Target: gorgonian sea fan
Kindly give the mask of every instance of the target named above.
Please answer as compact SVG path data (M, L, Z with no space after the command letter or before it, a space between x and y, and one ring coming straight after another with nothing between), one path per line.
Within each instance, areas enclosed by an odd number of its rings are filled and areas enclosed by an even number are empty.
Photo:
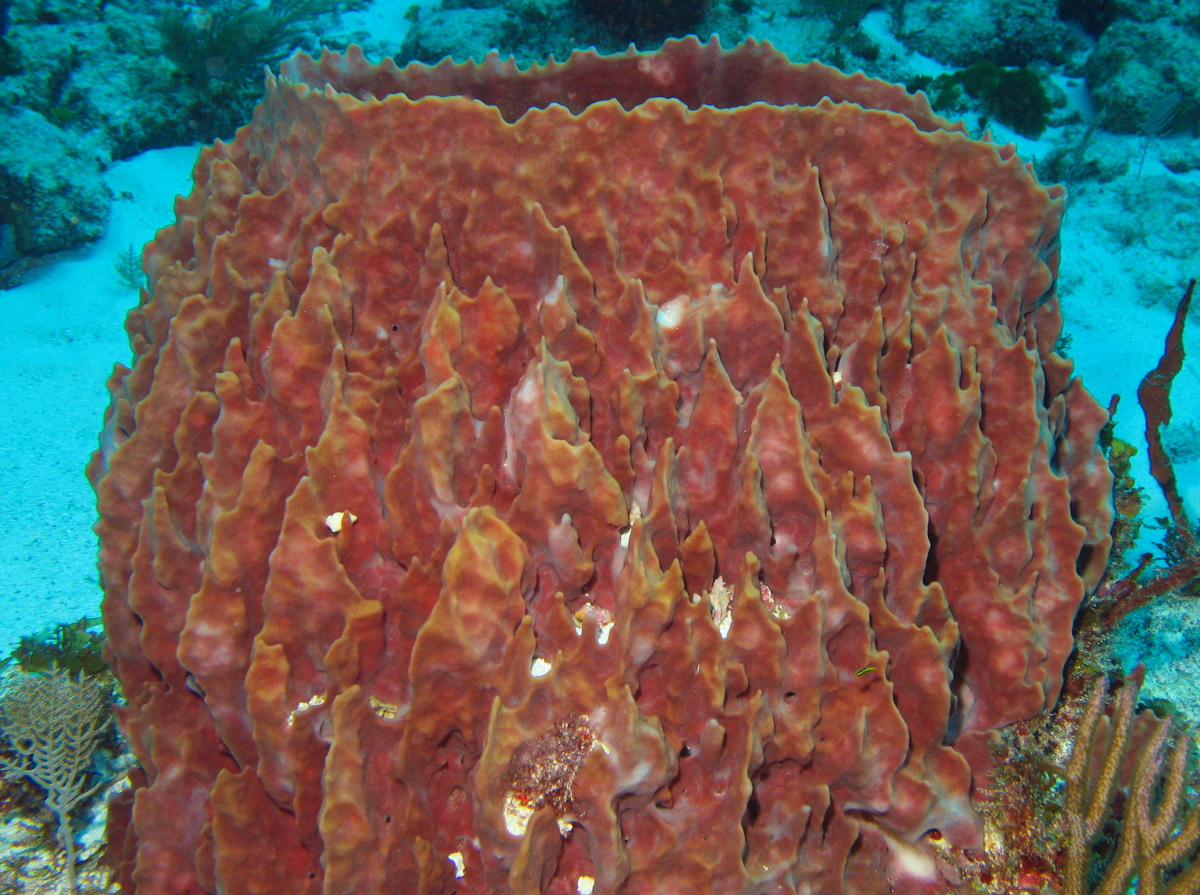
M1061 327L1054 290L1062 190L1042 187L1009 148L971 139L900 88L814 64L795 66L765 44L726 50L688 38L652 54L582 54L524 72L491 56L479 65L369 65L356 50L286 62L247 128L200 154L193 190L144 254L151 289L127 320L136 363L114 374L102 448L89 468L99 496L106 627L127 703L120 720L142 770L111 821L126 890L144 893L735 893L930 891L942 885L928 830L952 848L978 844L971 782L988 771L988 732L1041 711L1056 698L1076 608L1107 560L1111 481L1096 439L1105 415L1052 349Z

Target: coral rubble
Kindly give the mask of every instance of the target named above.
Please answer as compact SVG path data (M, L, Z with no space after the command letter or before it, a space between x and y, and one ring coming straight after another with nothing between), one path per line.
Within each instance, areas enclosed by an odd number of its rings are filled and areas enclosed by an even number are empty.
M996 728L1044 710L1057 696L1076 609L1108 558L1111 477L1096 442L1106 416L1052 349L1061 327L1054 290L1062 190L1042 187L1009 148L969 139L900 88L815 65L795 66L765 44L720 49L688 38L653 54L584 54L524 72L491 56L480 65L372 66L356 51L288 61L247 128L200 154L193 191L144 255L150 288L126 323L137 359L110 379L112 402L90 473L98 491L107 634L128 702L119 720L141 765L132 795L110 815L126 891L145 893L930 892L954 876L934 848L978 846L972 784L989 774L987 741Z

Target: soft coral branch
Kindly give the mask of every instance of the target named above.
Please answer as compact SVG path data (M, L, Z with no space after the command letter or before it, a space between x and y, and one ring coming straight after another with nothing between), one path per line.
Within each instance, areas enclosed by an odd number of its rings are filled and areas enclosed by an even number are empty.
M1182 499L1178 491L1172 463L1162 441L1161 428L1170 422L1172 415L1170 394L1174 379L1181 369L1185 354L1183 338L1186 319L1196 284L1194 279L1189 282L1177 309L1173 323L1168 333L1163 354L1158 364L1139 384L1138 399L1146 418L1146 437L1148 444L1151 473L1158 483L1168 504L1174 533L1181 555L1188 556L1195 552L1196 542Z

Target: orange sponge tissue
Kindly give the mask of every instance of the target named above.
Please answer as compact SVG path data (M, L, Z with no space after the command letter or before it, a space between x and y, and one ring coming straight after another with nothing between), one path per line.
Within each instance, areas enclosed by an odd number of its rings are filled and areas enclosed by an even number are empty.
M370 65L357 50L286 62L247 127L200 154L193 190L143 255L151 287L126 322L136 362L114 372L102 445L88 469L98 494L106 631L127 701L119 720L140 765L109 826L126 893L205 893L853 893L937 891L955 876L941 854L980 844L972 786L988 773L989 733L1047 708L1058 694L1075 611L1107 562L1111 480L1097 443L1105 415L1053 349L1061 327L1054 289L1063 190L1043 187L1010 148L972 139L897 86L788 61L766 44L722 47L684 39L651 54L582 54L525 71L491 56L481 64Z

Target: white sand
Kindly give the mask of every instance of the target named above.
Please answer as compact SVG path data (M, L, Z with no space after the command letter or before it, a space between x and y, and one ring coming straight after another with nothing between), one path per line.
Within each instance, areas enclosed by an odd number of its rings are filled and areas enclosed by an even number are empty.
M5 353L13 362L6 412L0 419L0 517L7 521L7 536L0 538L0 599L4 621L0 634L0 648L4 653L22 635L98 612L100 595L97 567L97 544L91 528L95 518L95 496L84 475L84 466L95 448L108 398L105 384L116 363L130 363L131 353L123 328L125 312L138 300L135 292L120 283L113 264L130 243L139 248L173 217L173 195L190 190L190 171L198 150L196 146L150 152L114 167L107 178L116 200L108 234L100 241L34 273L23 286L0 293L10 326L4 333Z

